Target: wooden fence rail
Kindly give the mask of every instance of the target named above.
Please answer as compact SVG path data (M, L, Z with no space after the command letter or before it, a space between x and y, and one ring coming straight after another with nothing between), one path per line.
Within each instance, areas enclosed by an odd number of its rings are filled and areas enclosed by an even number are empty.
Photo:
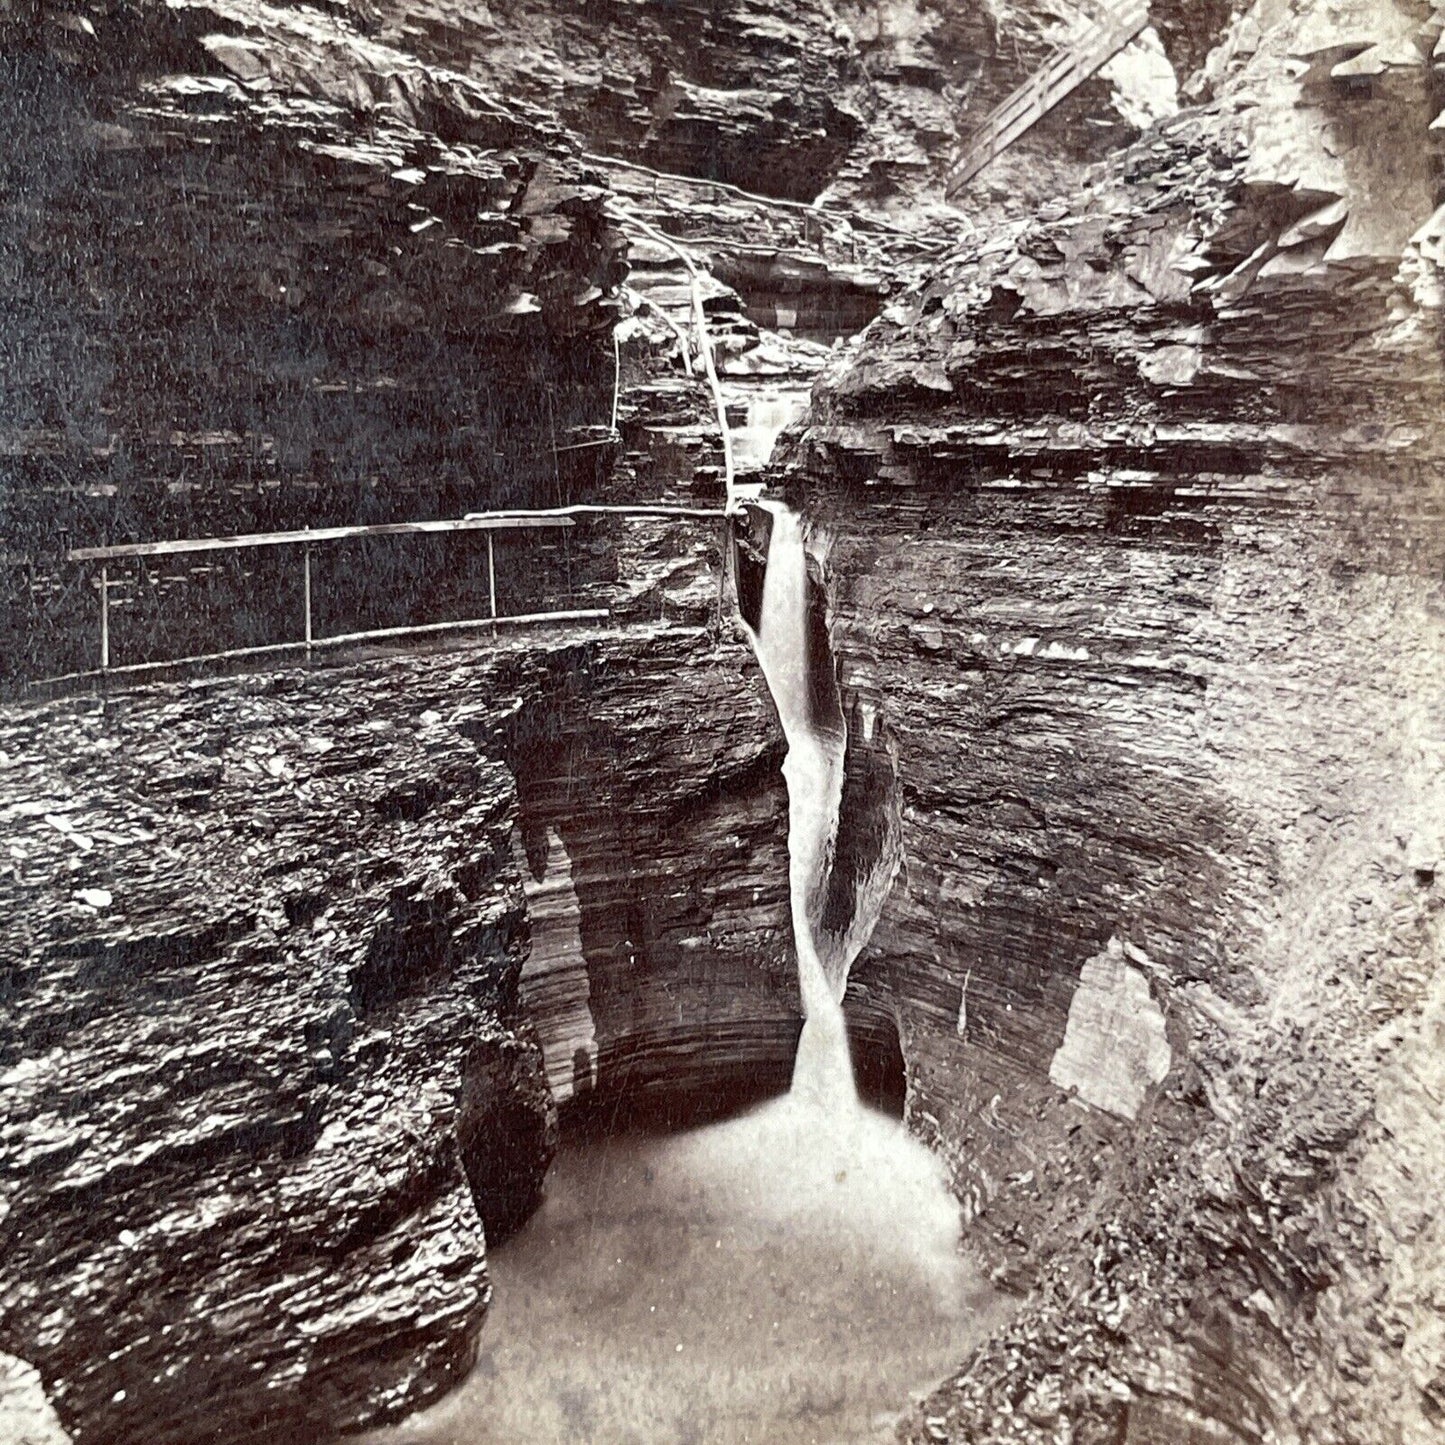
M38 680L33 687L57 682L303 650L308 656L313 649L487 627L551 621L606 619L609 609L585 609L509 616L498 614L493 534L499 531L572 528L580 519L606 516L664 520L721 520L728 514L722 509L653 504L625 505L581 504L550 509L472 513L461 518L163 540L70 549L65 556L72 563L99 563L99 669ZM110 582L108 564L117 560L284 546L301 547L303 637L298 640L118 667L111 665ZM319 545L367 538L467 533L482 532L487 538L488 616L451 622L419 624L322 637L314 634L312 600L312 552Z
M1148 25L1148 0L1129 0L1105 13L1085 34L1061 49L982 121L950 174L945 192L952 200L965 185L1085 81L1093 76Z

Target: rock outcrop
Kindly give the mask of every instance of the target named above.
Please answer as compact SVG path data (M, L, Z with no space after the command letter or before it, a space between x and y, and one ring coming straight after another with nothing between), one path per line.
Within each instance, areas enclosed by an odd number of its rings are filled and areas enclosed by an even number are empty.
M786 803L779 766L783 754L768 700L744 647L729 642L700 667L700 643L660 634L644 649L598 659L597 671L522 708L508 726L505 756L518 784L521 835L532 876L540 887L566 869L558 904L586 977L586 1028L563 988L537 989L536 1027L558 1066L553 1081L566 1117L683 1122L787 1089L800 1021L788 929ZM580 1046L588 1061L571 1080L564 1070Z
M335 689L320 677L290 676L48 706L7 718L3 746L7 837L4 1056L4 1262L0 1325L7 1346L39 1369L62 1419L78 1440L152 1440L297 1438L398 1413L461 1378L488 1293L481 1228L455 1142L457 1097L469 1048L497 1027L521 965L525 915L508 845L514 801L507 770L458 731L445 690Z
M1168 120L1040 216L959 248L827 372L790 456L795 485L829 542L833 637L845 684L880 710L896 743L906 868L857 977L895 1001L909 1074L909 1118L952 1162L960 1194L1004 1252L998 1278L1034 1293L1018 1324L915 1422L917 1439L1425 1441L1438 1429L1439 1313L1413 1269L1426 1268L1416 1180L1439 1171L1399 1071L1433 1033L1440 917L1427 818L1441 807L1441 564L1445 557L1437 223L1428 127L1439 23L1390 6L1338 15L1303 6L1247 16L1212 66L1213 101Z
M160 688L8 711L0 740L0 781L7 835L0 1078L6 1124L0 1140L0 1346L34 1366L76 1440L308 1439L398 1416L455 1383L470 1363L488 1295L483 1232L501 1239L534 1207L557 1132L542 1050L559 1020L518 988L528 949L523 878L532 841L568 785L581 791L559 824L570 846L599 1047L582 1094L620 1107L639 1086L747 1090L788 1064L797 1021L786 990L783 807L761 692L743 672L744 653L694 633L643 635ZM661 684L681 675L695 693L678 713Z

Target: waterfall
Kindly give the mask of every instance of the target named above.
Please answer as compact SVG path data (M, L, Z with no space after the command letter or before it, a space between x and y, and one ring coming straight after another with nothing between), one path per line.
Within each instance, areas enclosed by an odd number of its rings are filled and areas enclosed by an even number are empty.
M586 1142L564 1141L549 1176L546 1202L530 1224L489 1259L498 1299L465 1394L435 1408L420 1440L569 1445L579 1439L652 1445L703 1438L716 1444L877 1445L905 1394L937 1380L991 1324L988 1289L958 1248L961 1220L942 1165L899 1121L863 1104L855 1087L841 1002L853 960L870 935L897 866L892 843L858 839L861 786L870 758L850 737L800 519L782 506L761 503L736 520L733 541L739 606L787 740L790 899L804 1021L790 1093L722 1122L663 1136L622 1132ZM419 1445L416 1433L390 1433L390 1445Z
M845 943L818 927L837 840L845 767L846 735L823 620L814 610L809 590L807 546L799 516L779 503L762 502L770 524L763 581L755 621L743 620L778 712L788 749L783 769L789 796L789 873L791 912L801 998L805 1021L794 1068L793 1093L829 1101L856 1100L842 1001L849 968L865 940L851 930Z

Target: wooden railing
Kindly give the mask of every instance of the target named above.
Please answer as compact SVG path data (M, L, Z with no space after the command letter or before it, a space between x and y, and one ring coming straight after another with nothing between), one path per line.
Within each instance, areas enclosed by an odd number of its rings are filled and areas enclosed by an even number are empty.
M70 549L65 558L72 563L98 563L99 621L99 668L40 681L46 683L158 670L201 663L317 649L463 630L543 622L601 620L611 614L604 608L507 615L498 613L494 532L524 529L572 528L580 518L610 515L667 519L723 519L724 510L655 504L625 505L581 504L556 509L474 513L460 518L152 541ZM110 562L128 559L276 547L301 548L302 636L295 640L117 667L111 665ZM320 636L314 633L312 605L312 552L317 546L365 538L465 533L476 531L486 535L489 612L485 617Z
M1148 0L1128 0L1111 8L1080 38L1056 52L1041 68L991 112L977 128L949 176L945 194L952 200L963 187L1081 84L1093 76L1148 25Z

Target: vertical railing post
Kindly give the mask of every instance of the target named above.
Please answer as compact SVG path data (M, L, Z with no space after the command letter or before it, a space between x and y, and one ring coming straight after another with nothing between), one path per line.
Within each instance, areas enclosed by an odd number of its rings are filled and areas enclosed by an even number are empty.
M308 660L312 651L313 637L312 602L311 546L303 547L303 600L304 622L304 639Z
M497 610L493 532L489 529L486 534L488 558L488 572L490 613L493 624L493 633L495 637L497 626Z
M621 358L619 329L614 325L613 332L614 370L614 383L610 423L610 431L615 438L618 428L619 409L620 401L620 376Z
M99 576L100 598L100 668L103 673L109 669L110 661L109 614L108 591L108 567L102 563Z

